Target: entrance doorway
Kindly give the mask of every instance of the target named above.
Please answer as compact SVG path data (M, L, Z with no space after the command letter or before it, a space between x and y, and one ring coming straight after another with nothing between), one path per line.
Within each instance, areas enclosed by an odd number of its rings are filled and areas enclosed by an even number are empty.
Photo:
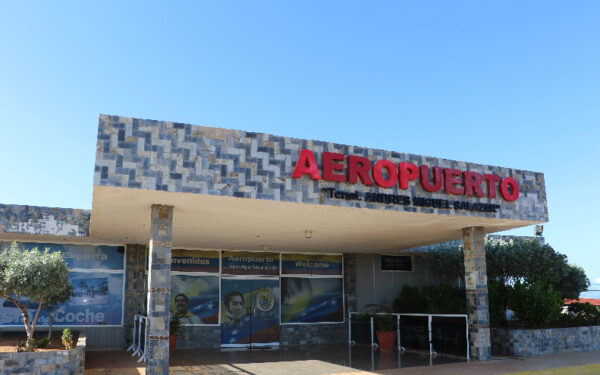
M279 345L280 335L280 293L279 278L273 278L223 277L221 281L221 347L250 347L273 346Z

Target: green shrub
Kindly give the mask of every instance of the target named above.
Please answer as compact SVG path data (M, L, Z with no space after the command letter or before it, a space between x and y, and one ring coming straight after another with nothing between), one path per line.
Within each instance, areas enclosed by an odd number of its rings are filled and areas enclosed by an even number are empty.
M181 334L183 330L183 328L181 320L182 314L178 312L174 312L170 318L169 325L169 333L172 334Z
M589 325L596 325L600 324L600 310L596 307L587 302L586 303L576 302L572 302L568 307L568 312L570 316L576 325L580 325L584 326Z
M379 314L375 316L375 323L376 331L386 331L384 332L396 331L397 327L397 317L389 313Z
M465 313L466 309L466 297L465 290L461 288L454 288L447 284L441 284L437 285L432 285L424 286L420 291L418 287L403 286L398 297L394 301L393 307L395 312L410 313L446 313L450 314Z
M397 326L397 317L394 315L392 315L392 309L384 305L380 304L368 304L363 307L363 311L359 314L358 314L357 318L363 320L368 320L372 317L374 318L375 328L378 331L395 331Z
M49 346L50 342L50 338L48 336L44 336L40 338L35 340L34 339L34 344L35 348L42 348L40 349L46 348Z
M72 350L74 345L74 338L71 331L68 328L63 330L62 337L62 342L65 347L66 350Z
M555 290L554 287L543 282L530 283L517 281L514 285L508 289L508 306L514 313L519 322L527 327L536 328L550 325L550 324L559 320L561 314L562 302L561 293Z
M395 312L410 313L420 313L425 312L426 308L426 302L419 289L420 288L404 285L401 290L398 298L395 299L393 303L393 308Z
M490 312L490 325L493 327L502 327L507 325L506 317L508 287L501 283L496 281L490 280L488 284L489 314Z

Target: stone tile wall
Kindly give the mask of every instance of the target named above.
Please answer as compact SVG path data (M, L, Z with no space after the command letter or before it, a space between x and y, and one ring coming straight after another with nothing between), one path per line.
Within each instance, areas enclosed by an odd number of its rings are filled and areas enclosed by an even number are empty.
M600 326L589 326L587 327L577 327L561 328L526 330L516 330L500 328L492 328L491 332L492 354L496 355L519 356L523 357L555 354L573 352L589 351L600 350Z
M221 344L221 330L220 326L184 326L183 329L184 329L183 333L177 336L176 348L180 349L201 348L219 348Z
M353 146L234 130L195 126L186 124L100 115L94 181L95 185L203 194L340 206L444 214L538 221L547 221L548 217L543 174L519 170ZM371 160L386 159L395 163L404 162L494 174L513 177L518 181L521 193L518 201L508 202L498 199L468 197L424 192L413 180L406 191L396 186L387 189L371 186L311 180L308 176L298 179L290 178L301 149L312 149L319 164L324 151L367 157ZM450 199L499 204L501 208L495 213L420 207L326 198L320 189L329 187L352 191L407 195L431 198Z
M79 338L76 347L72 350L30 352L14 353L0 353L0 375L17 374L73 375L84 375L85 362L86 336L85 332L80 332Z
M85 237L89 235L89 229L91 210L63 208L44 207L21 205L12 205L0 204L0 233L15 233L41 235L70 236L81 237Z
M125 306L123 324L124 322L124 347L126 348L130 346L132 342L133 320L135 315L146 315L146 309L147 287L146 289L147 278L145 273L148 250L147 246L143 245L127 245L126 256L125 291L124 302Z
M469 227L463 229L464 254L465 276L465 288L469 326L470 348L471 355L474 359L485 360L491 360L491 350L489 320L489 310L485 248L485 239L483 227Z
M299 345L312 344L335 343L346 343L348 339L347 323L332 323L328 324L312 324L290 325L281 325L281 345Z

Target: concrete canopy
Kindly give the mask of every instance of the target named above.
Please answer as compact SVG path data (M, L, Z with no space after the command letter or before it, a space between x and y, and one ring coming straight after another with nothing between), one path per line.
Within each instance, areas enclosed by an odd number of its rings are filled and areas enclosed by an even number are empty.
M535 224L531 221L448 215L443 215L320 205L174 192L144 190L103 186L95 186L90 231L90 237L116 243L148 243L151 204L174 205L173 222L173 247L191 249L247 250L294 252L314 252L335 253L340 252L389 253L424 245L462 238L462 227L483 226L488 233ZM309 239L306 234L307 230L312 231Z

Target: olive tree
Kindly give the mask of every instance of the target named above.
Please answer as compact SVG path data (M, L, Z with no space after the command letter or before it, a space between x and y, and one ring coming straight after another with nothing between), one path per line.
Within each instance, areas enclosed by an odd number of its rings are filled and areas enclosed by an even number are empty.
M488 282L495 281L507 286L512 285L517 282L542 282L552 286L561 293L562 298L575 299L589 287L590 283L583 269L577 265L568 264L567 256L556 251L548 244L541 244L536 240L525 240L510 240L509 241L495 240L486 241L485 246ZM426 254L425 258L433 271L447 279L453 280L457 277L464 278L464 270L463 245L453 247L441 246Z
M504 241L500 240L490 240L485 243L490 311L491 324L495 326L505 325L505 311L511 304L517 308L521 307L534 306L524 297L529 293L534 297L548 302L547 310L552 312L555 304L550 302L555 294L560 298L577 299L580 293L586 290L590 284L583 269L578 266L569 264L566 255L558 253L549 244L542 244L534 239ZM464 278L464 249L462 245L453 247L441 246L426 254L425 258L432 271L440 275L447 281L453 280L457 277ZM541 285L553 289L552 295L548 299L535 291ZM515 303L520 297L525 303L519 304ZM520 289L515 292L517 284Z
M48 248L41 252L36 247L29 250L20 248L14 241L10 248L6 249L0 253L0 297L14 304L19 308L27 334L26 350L32 350L33 336L39 314L44 304L48 301L52 302L65 295L65 291L70 285L68 278L68 269L59 251L50 253ZM38 306L31 318L27 307L30 301Z
M73 294L74 288L69 282L67 284L61 293L55 295L47 296L43 304L43 308L44 308L48 316L49 322L48 337L50 340L52 333L53 323L56 319L58 311L58 304L63 303L69 300Z

